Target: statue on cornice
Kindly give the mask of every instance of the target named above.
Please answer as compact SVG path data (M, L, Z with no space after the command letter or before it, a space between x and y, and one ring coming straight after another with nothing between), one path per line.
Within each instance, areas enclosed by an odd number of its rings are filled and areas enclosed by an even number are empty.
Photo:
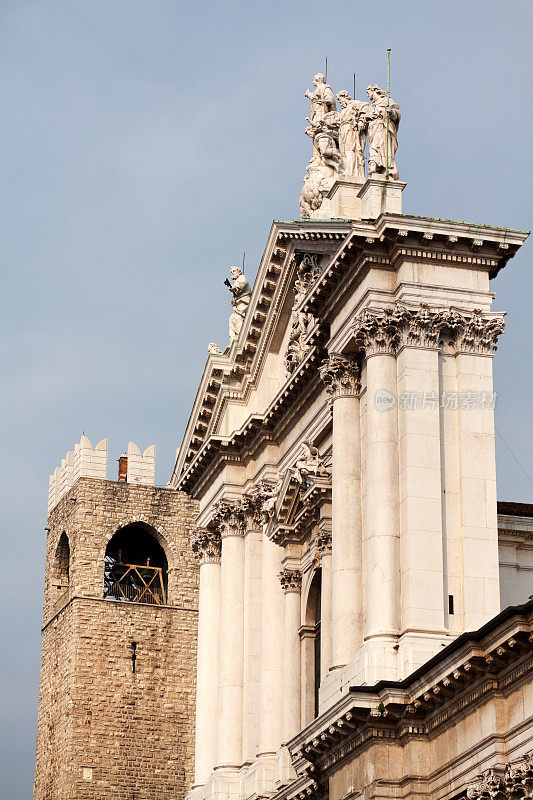
M251 297L251 287L246 277L238 266L232 266L230 269L230 276L233 282L233 286L226 278L225 283L232 294L231 303L233 310L229 320L229 333L230 343L238 340Z
M387 96L387 92L374 84L370 84L366 90L370 102L367 106L364 115L368 125L368 138L369 142L368 165L369 177L385 177L388 169L388 178L399 181L399 175L395 161L395 156L398 144L397 134L401 116L399 106L393 99Z
M311 441L304 441L302 447L302 452L300 456L293 466L288 469L294 476L301 487L305 490L310 487L312 478L325 477L329 477L331 473L320 456L318 448L313 445Z
M317 88L305 91L305 96L311 100L311 107L310 118L307 120L312 124L317 123L325 117L329 112L336 111L336 106L334 94L332 89L326 82L325 76L320 73L316 73L313 79L313 85Z
M364 153L367 135L367 120L365 114L369 104L363 101L353 100L347 91L343 90L337 93L337 99L342 108L339 114L339 147L341 158L341 170L343 174L364 181L365 177L365 160Z

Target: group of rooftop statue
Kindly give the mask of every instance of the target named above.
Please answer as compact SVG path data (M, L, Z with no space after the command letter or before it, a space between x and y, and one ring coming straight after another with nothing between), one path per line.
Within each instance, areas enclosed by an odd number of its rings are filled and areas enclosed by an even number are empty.
M313 154L309 163L300 199L301 216L306 219L321 205L324 195L329 191L335 180L341 177L362 183L365 179L365 148L368 139L368 176L398 181L399 176L395 161L400 111L398 104L382 89L373 83L366 88L368 102L352 99L349 93L344 90L337 93L336 97L342 109L337 111L335 96L324 75L317 73L313 80L314 90L308 90L305 94L311 101L311 112L305 133L313 139Z

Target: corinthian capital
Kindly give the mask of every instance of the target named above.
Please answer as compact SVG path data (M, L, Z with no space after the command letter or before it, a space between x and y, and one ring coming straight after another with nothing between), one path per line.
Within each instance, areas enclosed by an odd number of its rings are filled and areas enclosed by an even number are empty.
M394 354L398 348L400 342L403 320L398 308L391 309L364 309L356 319L352 327L354 338L365 351L367 356L381 353Z
M360 391L360 368L358 363L352 358L339 354L330 354L329 359L325 359L319 369L321 379L325 383L327 391L334 398L348 396L357 396Z
M215 513L213 518L220 532L222 538L229 536L243 536L246 532L246 528L245 515L240 501L229 502L225 500L220 500L215 507Z
M332 536L331 531L327 530L320 530L316 537L316 547L318 552L321 557L330 553L331 553L332 543Z
M192 550L201 567L204 563L219 563L221 554L221 537L219 532L203 529L198 529L195 534L192 541Z
M286 594L289 592L298 592L301 590L302 576L299 570L284 569L283 571L279 573L279 577L283 590Z
M463 317L463 325L459 332L457 340L457 348L459 352L488 354L491 355L497 350L497 345L498 337L505 331L505 323L503 315L494 315L483 317L480 311L475 311L470 315Z

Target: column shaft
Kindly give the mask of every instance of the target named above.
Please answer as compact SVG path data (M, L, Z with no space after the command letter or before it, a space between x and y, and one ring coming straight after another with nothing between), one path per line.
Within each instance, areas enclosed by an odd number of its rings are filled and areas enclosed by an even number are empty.
M222 541L220 604L219 690L218 729L218 747L217 766L239 768L242 763L243 684L243 637L244 563L244 536L240 535L223 535Z
M332 650L331 667L336 668L351 662L362 641L362 574L361 551L361 463L360 440L360 407L359 398L355 396L337 396L333 402L333 450L332 473L332 554L331 558L332 628Z
M283 735L283 654L284 632L284 597L279 578L281 568L282 548L263 536L262 551L262 612L260 698L260 726L259 749L260 754L275 754L281 744Z
M299 634L300 618L300 594L301 576L298 572L294 574L298 577L294 582L294 586L286 588L285 595L284 644L283 714L283 742L286 742L296 735L300 729L300 640Z
M365 638L380 635L397 635L399 631L400 585L399 554L398 440L397 405L388 403L388 397L397 398L397 374L395 357L387 352L367 356L367 407L366 508L365 565L366 586L365 601Z
M331 548L330 546L321 554L321 652L320 656L321 666L321 679L323 680L330 670L332 663L332 563Z
M216 763L217 757L218 676L220 589L220 563L203 563L200 568L197 667L196 714L195 785L202 785L206 783Z

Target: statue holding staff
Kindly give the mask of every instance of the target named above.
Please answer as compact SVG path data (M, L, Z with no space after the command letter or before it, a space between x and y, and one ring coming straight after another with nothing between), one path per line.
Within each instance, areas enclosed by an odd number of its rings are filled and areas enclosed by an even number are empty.
M365 162L364 153L366 142L367 123L365 113L369 103L353 99L347 91L343 90L335 95L341 106L339 117L339 147L342 160L342 170L343 174L356 177L362 181L365 177Z
M230 276L233 282L232 286L227 278L224 282L232 294L231 303L233 310L229 320L229 334L230 342L238 340L251 297L251 287L246 277L238 266L232 266L230 269Z
M388 177L394 180L399 180L399 175L395 161L395 156L398 144L397 135L401 116L399 106L392 98L388 97L387 92L374 84L367 86L366 91L370 101L365 112L365 116L368 126L369 152L368 156L369 168L369 177Z

